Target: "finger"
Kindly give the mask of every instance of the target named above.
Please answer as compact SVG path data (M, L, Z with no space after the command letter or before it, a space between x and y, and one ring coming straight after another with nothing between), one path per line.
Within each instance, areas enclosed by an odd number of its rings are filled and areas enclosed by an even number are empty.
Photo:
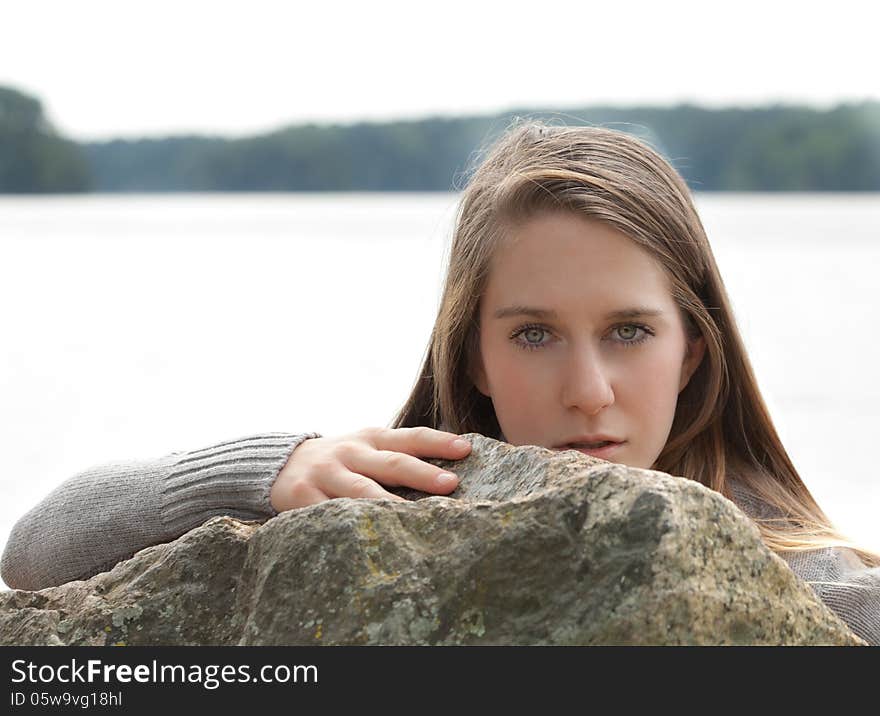
M281 512L311 505L331 499L326 494L316 487L300 482L290 489L281 493L281 502L277 511Z
M332 498L344 497L357 498L388 499L400 501L406 501L405 499L386 490L374 480L362 474L346 470L340 470L321 475L319 479L318 487Z
M355 451L350 458L349 466L353 471L368 476L378 483L391 486L405 486L426 492L442 494L448 494L458 486L458 478L448 470L433 465L406 453L387 450L375 450L365 446L362 450Z
M296 499L296 507L304 507L326 501L331 498L320 490L310 486L304 486L297 490Z
M372 444L379 450L383 450L406 453L410 455L429 457L440 457L454 459L460 459L470 453L472 447L469 441L454 433L438 430L424 426L384 429L375 434Z

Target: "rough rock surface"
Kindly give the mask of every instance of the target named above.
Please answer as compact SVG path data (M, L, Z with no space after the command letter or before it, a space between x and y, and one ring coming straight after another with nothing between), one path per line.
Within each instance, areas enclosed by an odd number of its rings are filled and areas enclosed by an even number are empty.
M0 593L0 644L70 645L531 644L545 645L730 644L777 645L864 645L778 557L761 544L756 527L731 501L693 481L598 460L574 451L556 452L537 447L517 447L469 433L474 450L463 461L428 460L434 464L455 469L462 482L449 498L399 489L411 502L338 499L281 514L263 524L216 516L173 542L146 548L106 573L35 592L15 590Z

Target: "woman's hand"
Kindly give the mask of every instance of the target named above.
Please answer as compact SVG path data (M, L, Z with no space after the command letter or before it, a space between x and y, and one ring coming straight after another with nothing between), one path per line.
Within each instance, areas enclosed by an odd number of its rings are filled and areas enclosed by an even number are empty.
M294 449L288 461L279 473L270 491L270 501L277 513L339 497L404 499L384 489L380 485L404 486L431 493L448 494L458 486L458 478L445 479L441 476L449 473L436 466L418 459L415 455L458 460L469 454L472 445L455 446L458 435L425 427L405 428L367 428L339 437L308 438Z

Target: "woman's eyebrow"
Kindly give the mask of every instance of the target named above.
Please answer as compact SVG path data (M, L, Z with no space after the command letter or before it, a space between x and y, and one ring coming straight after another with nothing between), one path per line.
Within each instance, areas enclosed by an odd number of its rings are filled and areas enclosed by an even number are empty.
M500 319L518 316L528 316L540 319L557 319L558 315L555 310L529 306L515 305L496 310L493 315L495 319ZM663 310L642 306L637 306L608 312L604 317L605 320L620 319L628 319L646 317L658 317L664 314Z

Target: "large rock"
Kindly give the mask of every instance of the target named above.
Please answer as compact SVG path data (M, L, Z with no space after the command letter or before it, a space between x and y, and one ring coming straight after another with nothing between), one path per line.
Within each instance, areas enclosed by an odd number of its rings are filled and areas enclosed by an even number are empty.
M429 460L434 464L453 468L463 479L451 498L399 489L414 502L338 499L281 514L263 524L216 516L173 542L146 548L106 573L37 592L0 592L0 642L7 644L68 645L556 644L655 644L864 645L779 558L764 546L753 523L729 500L693 481L601 461L573 451L556 453L539 447L518 447L469 433L474 450L462 461Z

